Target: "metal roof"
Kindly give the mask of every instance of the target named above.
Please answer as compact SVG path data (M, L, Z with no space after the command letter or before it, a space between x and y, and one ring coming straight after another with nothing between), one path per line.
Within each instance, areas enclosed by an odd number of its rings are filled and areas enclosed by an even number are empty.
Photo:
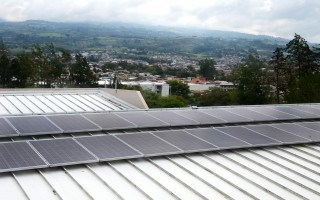
M129 199L320 199L320 142L313 143L279 146L238 149L154 157L121 160L88 164L84 164L0 173L0 199L40 199ZM18 113L10 112L10 115L46 114L47 116L56 112L46 112L38 103L15 100L22 96L28 99L38 95L53 98L56 105L69 107L77 106L83 110L78 111L73 107L71 113L84 112L99 112L95 110L85 110L74 95L92 95L101 100L90 102L94 104L99 103L106 105L111 102L120 110L135 109L135 107L95 90L74 90L50 92L24 91L4 91L0 95L12 103L9 104L1 102L5 110L20 108ZM87 136L120 133L125 134L132 131L142 131L134 129L123 131L118 130L99 132L69 133L58 135L24 136L1 138L0 142L23 141ZM72 106L65 103L60 104L59 98L72 98ZM29 104L31 103L44 112L28 112L36 109ZM180 129L184 127L163 127L167 129ZM28 111L22 110L21 103L27 107ZM1 113L0 115L8 115L8 113ZM63 113L68 113L65 109ZM7 98L8 95L13 97Z
M157 157L146 159L136 159L93 164L34 170L0 174L0 199L130 199L320 199L319 189L320 179L320 144L309 144L307 145L296 145L279 147L250 149L191 154L187 155Z
M41 114L64 113L98 112L102 112L116 110L120 110L136 108L136 107L130 104L99 90L33 90L15 90L11 91L3 91L0 95L0 115L20 115Z

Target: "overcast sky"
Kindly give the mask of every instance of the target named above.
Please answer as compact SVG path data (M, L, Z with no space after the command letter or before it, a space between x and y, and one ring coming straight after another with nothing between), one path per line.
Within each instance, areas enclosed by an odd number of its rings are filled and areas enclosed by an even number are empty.
M263 34L291 39L293 38L294 33L298 33L308 41L320 43L320 0L0 0L0 18L12 21L20 21L30 19L35 19L53 21L84 21L107 22L130 22L144 24L184 27L190 27L210 29L236 31L257 34Z

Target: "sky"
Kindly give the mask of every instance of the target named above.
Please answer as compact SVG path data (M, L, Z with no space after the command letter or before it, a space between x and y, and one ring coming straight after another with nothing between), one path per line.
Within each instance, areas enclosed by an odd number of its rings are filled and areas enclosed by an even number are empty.
M167 26L195 28L241 32L246 33L267 35L292 39L295 33L299 34L310 42L320 43L320 0L50 0L0 0L0 18L11 21L22 21L31 19L64 22L123 22Z

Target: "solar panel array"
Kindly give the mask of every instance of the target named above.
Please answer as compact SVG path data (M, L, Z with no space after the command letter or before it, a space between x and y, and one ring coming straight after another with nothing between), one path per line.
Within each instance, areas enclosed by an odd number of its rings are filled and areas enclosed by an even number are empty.
M103 113L71 114L28 116L13 116L0 118L0 137L27 135L70 133L106 130L131 129L134 128L147 128L177 126L179 127L187 126L225 124L261 122L271 121L269 122L297 120L316 119L320 119L320 109L312 105L300 105L298 106L266 106L262 107L258 106L218 108L205 108L194 110L187 109L181 110L142 111L116 112Z
M269 146L276 145L301 144L315 142L320 142L320 122L299 122L297 123L285 123L253 125L245 125L218 127L185 129L175 130L127 133L98 136L75 137L71 138L34 140L21 142L6 142L0 143L0 171L13 171L27 169L33 169L47 167L87 163L145 157L186 153L241 148Z

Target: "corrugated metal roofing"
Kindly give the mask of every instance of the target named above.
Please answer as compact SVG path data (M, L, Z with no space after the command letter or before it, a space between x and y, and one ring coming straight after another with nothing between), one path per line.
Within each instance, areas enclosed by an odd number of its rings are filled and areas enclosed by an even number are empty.
M75 91L69 90L69 92L65 91L61 92L62 91L53 92L55 91L47 92L38 90L33 93L29 92L31 91L26 92L20 90L10 93L8 92L0 94L0 115L19 115L42 114L65 113L102 112L108 111L117 110L131 109L135 107L127 103L119 102L120 100L105 93L97 90L86 91L77 90Z
M249 149L207 153L149 158L109 162L97 164L70 166L60 168L42 169L0 174L0 199L7 199L320 199L319 189L320 183L320 144L309 144L307 145L296 145L281 147Z
M266 199L320 199L320 143L310 143L306 144L226 150L211 152L186 154L145 158L129 159L89 164L72 165L68 166L0 173L0 199L12 199L16 200L31 199L39 200L48 199L153 199ZM45 93L31 92L23 93L9 91L0 95L0 115L18 115L78 112L99 112L97 108L102 108L102 112L109 110L101 106L109 107L107 103L112 102L113 110L133 108L124 103L100 94L99 92L77 90L76 92ZM11 137L1 138L1 142L45 139L99 135L99 132L86 133L32 136L9 138ZM116 133L116 129L109 133Z

